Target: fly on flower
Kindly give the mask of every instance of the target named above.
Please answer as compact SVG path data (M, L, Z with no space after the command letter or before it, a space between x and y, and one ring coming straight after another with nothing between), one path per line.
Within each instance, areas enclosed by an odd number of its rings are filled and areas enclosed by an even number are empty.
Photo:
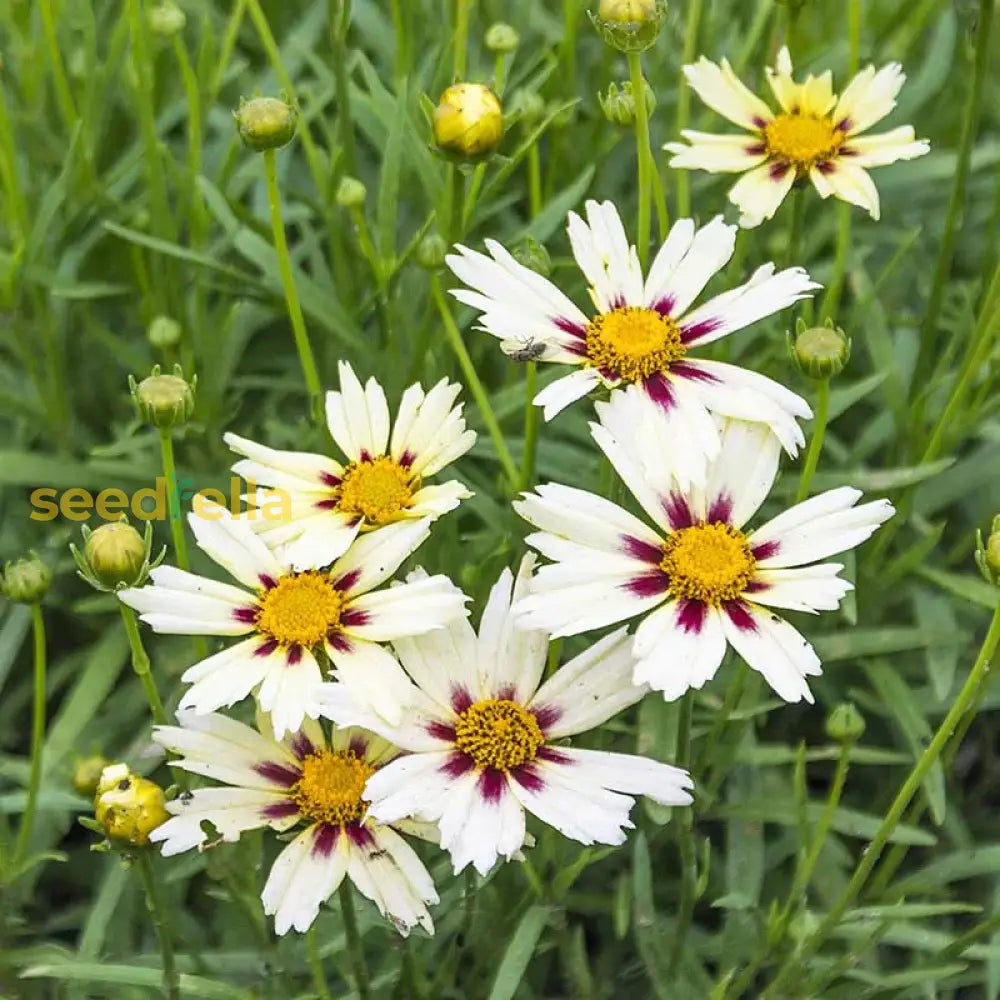
M776 67L766 69L769 83L781 110L776 113L740 81L724 58L720 66L703 57L698 63L683 67L688 82L706 105L752 134L748 135L719 135L686 130L682 133L689 144L669 143L664 148L676 154L670 162L672 167L745 174L729 192L729 198L742 211L741 225L751 228L772 217L796 181L810 180L823 199L832 195L865 209L877 220L880 214L879 195L866 169L918 157L930 151L927 140L916 140L912 126L902 126L880 135L858 137L891 113L905 78L898 63L891 63L878 70L869 66L856 75L839 98L833 93L831 72L808 76L804 83L795 83L789 49L781 48Z
M855 506L862 493L849 487L834 489L798 504L752 531L744 528L766 498L776 477L780 447L763 425L728 420L722 428L723 446L704 489L679 489L667 476L651 477L640 453L647 445L634 437L626 409L612 404L598 404L600 423L591 425L593 437L655 526L651 527L606 498L552 483L514 504L520 515L540 530L526 541L554 563L540 568L531 593L515 607L524 628L547 628L555 636L572 635L641 616L632 649L637 662L633 682L648 684L671 701L709 681L719 668L728 644L787 701L813 700L805 678L821 674L821 662L803 635L771 608L813 613L834 609L853 586L838 577L843 565L817 561L859 545L895 512L886 499Z
M390 414L384 391L374 378L363 387L349 363L339 363L341 390L326 394L326 413L329 432L348 459L345 465L326 455L272 449L227 432L225 442L245 458L233 465L233 472L264 485L281 489L289 499L291 519L255 518L250 522L265 541L298 570L324 567L343 554L359 532L370 532L402 520L439 517L472 495L458 480L429 486L423 482L466 453L475 442L475 431L467 430L460 405L454 406L461 386L443 379L426 394L418 383L405 390L390 434ZM246 497L251 503L266 504L268 495L264 490Z
M699 229L690 218L676 222L644 278L635 248L630 246L615 205L591 201L586 204L587 222L571 212L568 229L574 256L589 283L593 308L584 313L551 282L520 264L499 243L487 240L490 257L461 246L447 260L452 270L469 288L451 292L458 300L480 311L480 328L498 338L509 355L525 337L547 346L539 360L574 366L578 369L552 383L534 398L548 419L597 387L631 390L644 431L658 440L660 454L669 456L678 478L703 483L707 461L719 452L719 435L710 413L766 422L793 456L804 439L796 420L812 415L805 400L767 377L731 364L694 357L700 348L790 306L819 287L802 268L794 267L776 273L773 263L760 267L745 284L692 307L710 280L733 256L737 229L717 218Z
M405 680L408 692L398 695L412 706L398 725L388 725L341 686L326 687L324 713L338 720L363 720L407 753L370 778L365 791L373 819L390 823L410 815L439 824L442 847L450 852L456 873L471 864L483 875L501 858L514 858L526 840L526 811L580 843L623 844L635 795L641 794L665 805L689 805L691 780L684 770L639 756L569 747L562 741L597 726L641 698L649 688L630 682L634 664L624 628L606 637L542 681L550 638L545 632L516 629L510 605L528 593L534 557L527 556L516 578L506 569L492 590L477 635L465 619L429 636L398 641L393 646L414 683Z
M334 730L328 741L320 725L311 721L279 742L267 731L260 732L223 716L180 713L181 727L156 726L153 738L168 751L181 755L172 765L224 783L224 787L199 788L167 804L172 817L156 829L150 839L161 844L163 855L174 855L205 844L204 822L212 824L224 841L237 841L242 832L265 827L280 832L295 830L295 836L276 858L261 895L266 914L274 916L277 935L292 929L304 933L316 918L320 908L346 877L388 917L403 936L418 924L431 934L434 927L426 904L439 902L432 880L416 853L392 827L366 817L365 782L399 752L380 738L359 730ZM424 824L404 823L399 828L427 839L436 839L436 830Z
M390 718L398 718L404 707L392 700L392 682L401 671L392 655L377 644L383 641L438 628L453 617L465 615L465 596L443 575L377 591L430 531L430 519L401 522L361 538L326 571L297 571L270 551L247 524L218 507L215 518L188 515L198 546L242 584L241 588L163 565L150 572L151 586L120 591L117 596L158 633L249 637L190 667L181 679L191 684L180 705L204 714L237 703L255 692L262 708L270 714L277 735L299 727L304 717L318 718L316 691L322 679L319 657L323 652L333 662L338 679L352 689L383 692L378 705Z

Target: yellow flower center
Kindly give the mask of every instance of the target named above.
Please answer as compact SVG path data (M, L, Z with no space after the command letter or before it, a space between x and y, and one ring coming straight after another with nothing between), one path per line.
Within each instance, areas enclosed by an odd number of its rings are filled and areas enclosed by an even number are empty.
M337 508L346 513L363 516L368 522L381 525L392 521L401 510L409 505L413 496L415 483L412 473L389 457L383 456L375 459L350 464L345 471L341 483L337 488Z
M535 716L514 701L490 699L476 702L460 714L455 729L455 746L472 758L477 767L507 771L534 759L538 750L544 744L544 737Z
M368 805L362 797L366 781L375 772L375 768L360 758L352 751L338 751L324 750L304 758L302 765L302 777L291 789L290 796L307 819L331 825L342 826L360 821Z
M795 166L800 173L805 173L817 163L827 160L836 154L844 139L843 131L836 128L829 119L795 113L779 115L764 127L764 137L768 153Z
M716 606L739 598L752 580L757 564L744 534L726 523L699 524L676 531L666 542L660 567L669 578L669 589L674 596L681 599L694 600Z
M596 316L587 327L586 340L588 362L591 367L608 370L625 381L639 381L666 369L686 354L687 348L682 342L680 329L676 323L652 309L641 307L620 307L608 313Z
M261 600L256 625L259 632L269 636L280 644L314 646L339 624L345 599L343 594L334 588L328 576L318 572L309 571L281 576L274 587L265 592Z

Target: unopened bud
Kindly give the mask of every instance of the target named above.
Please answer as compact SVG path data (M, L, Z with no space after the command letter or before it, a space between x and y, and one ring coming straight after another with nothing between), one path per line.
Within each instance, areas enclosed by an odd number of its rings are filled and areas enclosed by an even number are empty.
M993 518L990 534L984 543L981 531L977 531L977 543L975 557L976 563L983 577L990 583L994 585L1000 585L1000 514Z
M163 375L158 364L153 369L150 376L137 383L133 377L129 376L130 391L139 416L148 423L159 428L168 428L185 422L191 416L195 403L196 375L189 382L184 378L180 366L175 366L173 374Z
M153 319L148 328L147 335L150 344L155 348L162 350L166 350L177 346L181 339L182 329L179 323L170 317L163 315L159 315Z
M163 791L153 782L132 773L125 764L114 764L105 768L98 782L94 805L96 821L112 841L138 846L144 846L149 843L149 834L169 819Z
M634 125L636 116L636 105L630 81L626 81L619 87L615 82L611 83L606 94L599 94L598 98L601 108L609 122L623 128L629 128ZM653 111L656 105L655 95L647 81L643 78L643 87L647 114Z
M459 83L446 88L433 115L433 137L440 150L456 158L470 161L483 158L498 146L503 136L503 113L500 101L488 87L474 83Z
M72 786L77 793L90 799L95 795L102 773L111 763L108 759L100 755L96 755L78 759L75 764L72 779Z
M606 43L623 52L636 52L645 50L652 45L659 33L666 10L666 3L662 0L602 0L597 13L590 12L591 20Z
M262 151L279 148L289 143L294 136L296 130L298 114L295 108L285 100L271 97L259 97L249 100L241 99L238 109L234 113L240 136L246 146L256 151Z
M439 233L429 233L421 239L416 251L416 258L418 265L429 271L438 270L443 267L448 250L448 243Z
M344 176L340 181L336 193L335 198L338 205L345 208L357 208L364 205L367 197L367 190L364 184L357 178L350 176Z
M789 347L792 358L801 371L811 379L826 380L839 374L849 362L852 344L851 339L840 329L833 326L832 321L828 320L825 326L807 328L803 321L799 320L796 325L796 332L794 336L789 335Z
M854 743L861 739L865 731L866 725L864 719L853 703L845 702L836 706L829 715L826 721L826 733L831 740L844 743Z
M186 24L186 15L175 3L166 0L151 9L148 16L149 25L152 32L163 37L171 37L183 30Z
M532 237L528 236L512 250L512 256L520 263L546 278L551 274L551 259L549 253L543 245Z
M15 603L36 604L40 602L48 591L52 578L51 572L44 562L33 552L27 556L6 564L0 582L0 590L7 599Z
M488 28L484 39L487 50L497 54L510 53L518 47L520 40L519 34L510 24L498 22Z
M120 521L102 525L95 530L83 529L84 541L81 572L90 583L89 575L93 576L97 589L116 590L120 588L138 586L144 583L148 570L149 551L151 532L147 530L145 539L123 516Z

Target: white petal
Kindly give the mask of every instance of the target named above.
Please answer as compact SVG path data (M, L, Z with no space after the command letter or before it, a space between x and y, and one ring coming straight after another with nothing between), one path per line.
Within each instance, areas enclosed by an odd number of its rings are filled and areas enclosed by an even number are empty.
M636 755L564 747L558 752L569 760L563 773L573 773L574 778L581 779L605 788L631 795L643 795L662 805L690 805L692 798L688 791L692 786L691 776L685 770L654 760Z
M609 200L602 203L590 200L585 205L587 218L586 222L574 212L569 215L568 231L571 247L576 260L591 286L591 295L599 311L607 312L624 305L643 305L643 280L641 267L635 247L630 245L616 207Z
M298 661L293 663L288 658L282 668L269 670L264 678L257 696L262 709L270 714L275 734L280 738L286 732L298 730L305 716L314 719L321 713L316 698L316 689L323 679L318 663L310 651L302 649Z
M470 599L445 576L440 575L393 586L363 595L351 603L351 611L366 615L365 624L351 625L344 630L347 636L378 642L420 634L442 627L451 621L469 614L464 604Z
M413 686L396 660L389 651L373 642L360 639L350 639L350 649L342 649L330 643L326 649L336 669L336 678L347 690L356 705L381 717L391 724L398 724L409 705Z
M539 392L532 401L535 405L543 408L543 416L546 421L552 420L556 415L572 403L586 396L602 382L601 376L594 368L584 368L558 379Z
M835 610L845 595L854 588L849 581L842 580L837 575L844 567L839 564L821 564L804 568L758 570L754 580L753 601L766 606L810 613Z
M454 873L458 874L471 863L480 875L486 875L500 857L509 860L524 844L526 832L524 811L509 787L505 776L496 777L495 796L488 799L483 794L481 775L476 771L470 770L452 784L440 821L441 847L450 852Z
M256 603L254 596L234 588L230 588L239 599L221 598L204 593L194 593L190 589L176 590L160 585L154 585L120 591L117 595L122 602L140 613L144 621L149 621L148 616L164 615L200 623L217 623L218 628L201 634L235 635L253 631L253 624L237 619L234 614L238 609L244 609Z
M758 166L766 160L768 155L761 140L757 136L712 134L686 129L681 132L688 144L676 142L665 144L664 149L674 154L668 164L675 169L696 169L714 173L744 172Z
M738 207L741 212L739 223L742 228L753 228L772 218L793 186L796 176L796 170L779 163L768 161L746 173L728 192L729 201Z
M443 378L425 396L420 385L411 386L403 396L392 437L391 453L396 462L408 455L410 459L410 467L416 475L427 476L432 475L469 449L475 441L475 433L467 432L461 406L453 406L462 387Z
M710 520L722 520L737 528L742 528L757 511L770 492L777 474L780 451L779 441L767 425L739 420L726 420L722 432L722 451L713 463L705 490L708 498L708 510L716 513Z
M833 196L867 210L872 218L876 220L880 219L880 205L878 191L868 172L845 157L838 157L824 164L822 170L819 166L812 169L809 176L818 193L824 198Z
M150 570L150 577L154 584L170 590L181 590L203 595L227 602L235 606L245 606L253 601L253 595L239 588L185 571L173 566L160 566Z
M454 779L445 770L453 751L436 751L400 757L379 770L369 779L365 787L364 798L370 803L368 815L379 822L391 823L410 817L436 822L441 816Z
M230 707L245 698L270 672L284 669L287 655L279 648L268 654L257 652L263 648L262 640L256 636L192 666L181 678L192 685L181 699L180 708L190 708L201 715L223 707Z
M916 140L913 126L901 126L888 132L867 137L851 139L841 147L840 157L849 157L849 162L858 167L867 168L883 166L902 160L910 160L926 154L931 150L928 140Z
M307 491L324 488L324 476L341 476L343 467L329 456L312 453L272 449L227 431L224 435L224 440L231 450L248 459L257 466L275 473L287 475L298 481ZM284 485L262 475L257 477L262 484L274 486ZM235 472L241 463L236 463Z
M835 123L844 128L848 135L855 135L866 130L888 115L896 104L896 98L906 78L899 63L890 63L876 71L874 66L870 65L858 73L843 92L832 116Z
M321 569L331 564L348 550L359 534L362 524L360 518L333 510L324 510L298 524L297 537L281 545L275 546L278 556L299 572L312 569Z
M414 521L400 521L361 536L335 564L330 571L331 578L337 582L349 577L351 582L346 592L355 596L366 593L387 580L394 574L405 559L416 550L429 535L431 523L430 517Z
M773 112L740 81L725 58L719 66L703 56L696 64L683 66L683 71L688 82L705 104L734 123L752 131L757 131L774 118Z
M192 511L187 517L198 546L236 579L248 587L259 589L261 585L261 576L267 576L277 579L285 569L252 530L245 521L235 518L221 506L205 506L212 516L200 516Z
M341 392L328 392L326 398L326 411L328 426L332 437L350 459L356 462L364 453L373 458L385 454L389 431L389 411L383 390L373 378L364 388L349 363L341 361L338 365L341 388Z

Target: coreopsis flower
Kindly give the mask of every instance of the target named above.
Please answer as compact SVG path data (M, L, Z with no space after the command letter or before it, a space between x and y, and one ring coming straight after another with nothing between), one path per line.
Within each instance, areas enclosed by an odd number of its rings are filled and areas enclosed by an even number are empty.
M168 751L182 756L171 764L224 783L222 787L199 788L167 803L171 817L150 836L166 856L203 846L208 838L202 824L211 823L223 841L237 841L242 832L267 827L281 833L295 832L273 864L261 896L266 914L274 916L276 934L283 935L291 928L304 933L315 920L321 906L347 877L405 937L416 924L433 934L433 924L426 904L439 902L431 877L410 845L391 826L366 817L365 782L399 752L383 740L360 730L334 730L328 741L320 724L309 721L279 743L263 724L260 731L223 716L180 713L181 727L157 726L153 738ZM434 829L408 822L406 831L433 839Z
M346 456L345 464L325 455L271 449L231 433L225 435L226 444L246 458L233 465L233 471L247 479L276 489L277 495L263 489L245 499L271 510L265 518L256 512L250 523L270 547L299 570L324 567L345 552L356 536L400 521L439 517L473 494L457 480L426 486L424 481L467 452L476 440L475 432L466 428L461 405L454 405L461 387L442 378L428 393L417 383L404 392L393 424L384 391L373 377L363 386L348 363L339 363L341 390L326 395L326 415L330 435ZM289 517L274 516L271 496L279 496Z
M810 180L822 198L832 195L867 210L875 220L880 216L879 195L867 169L918 157L930 151L927 140L916 140L912 126L902 126L874 136L859 137L892 111L905 78L899 63L890 63L878 70L871 65L858 73L839 97L833 92L830 71L796 84L788 48L781 48L775 68L767 67L768 80L780 110L775 112L740 81L725 58L720 65L702 57L698 63L683 67L686 79L705 104L751 134L747 135L718 135L686 130L682 133L689 144L669 143L664 147L675 154L669 165L679 168L745 174L729 192L729 199L742 211L741 225L751 228L772 217L796 181Z
M164 794L161 788L150 780L133 773L125 763L106 765L97 781L94 796L95 821L113 843L142 847L149 843L153 832L168 820Z
M304 717L318 718L316 691L322 679L319 655L328 656L340 681L359 692L382 692L378 705L388 718L397 718L404 707L392 700L399 664L379 642L437 628L453 617L464 615L465 596L443 575L377 591L429 531L430 519L402 522L360 539L326 571L297 571L267 548L245 523L221 508L204 508L212 517L192 513L188 518L198 545L243 586L238 587L163 565L151 571L152 585L118 592L121 601L141 613L141 619L159 633L248 637L192 666L181 678L190 685L179 705L203 714L237 703L255 692L262 708L270 714L277 735L299 728Z
M645 757L570 747L561 742L596 726L641 698L648 688L630 682L634 664L624 628L596 643L541 683L550 639L544 631L515 629L510 604L528 593L534 557L527 556L515 580L507 569L492 589L477 635L467 621L453 622L445 632L395 642L394 649L415 684L406 679L409 710L398 724L390 725L341 686L326 686L324 713L338 721L365 722L408 753L373 775L365 786L370 818L388 823L411 815L439 825L441 846L450 852L456 873L471 864L484 875L500 857L512 859L526 842L526 811L581 843L622 844L635 794L643 794L667 806L690 804L688 772Z
M590 285L593 310L584 313L552 283L519 264L498 242L485 241L491 257L459 245L459 253L448 257L448 265L469 288L451 291L454 297L481 312L479 328L499 339L508 356L523 348L526 338L545 347L538 360L578 367L542 390L534 399L548 419L595 388L637 387L644 433L655 438L679 474L696 483L704 477L706 461L719 452L719 435L710 412L767 423L792 455L805 440L795 419L812 415L806 401L767 377L731 364L694 357L692 352L791 305L818 287L801 267L775 272L773 263L760 267L745 284L691 308L702 290L733 255L737 229L717 218L699 229L690 218L676 222L644 278L635 248L629 244L617 210L611 202L586 204L587 221L570 212L568 230L574 256Z
M539 569L532 591L515 609L524 628L547 628L555 636L572 635L640 617L632 648L636 661L633 683L646 683L672 701L691 688L700 688L716 674L728 644L786 701L813 700L805 678L821 674L821 662L810 644L775 608L812 613L834 609L853 586L837 576L844 566L819 561L860 544L895 512L886 499L856 506L862 492L848 487L830 490L796 505L751 531L745 527L769 494L778 468L779 446L763 425L729 420L722 427L723 446L704 489L680 489L666 475L652 476L638 454L650 445L633 436L628 408L611 403L598 405L600 423L591 425L593 436L655 527L600 496L559 485L545 485L515 504L519 514L540 530L526 541L554 563Z

